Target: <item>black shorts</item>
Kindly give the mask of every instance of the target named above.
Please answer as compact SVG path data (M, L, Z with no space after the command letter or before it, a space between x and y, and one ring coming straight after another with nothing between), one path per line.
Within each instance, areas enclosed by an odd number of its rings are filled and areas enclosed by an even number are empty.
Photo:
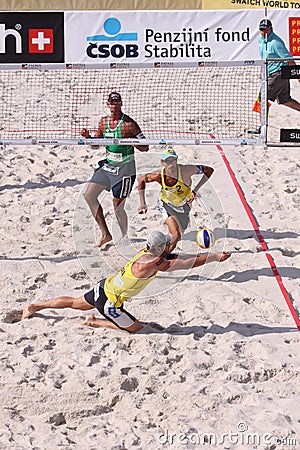
M98 162L99 167L95 171L90 181L90 182L98 184L105 186L105 189L108 191L112 190L114 198L127 198L130 194L132 190L136 177L136 170L135 161L130 162L118 165L116 165L109 163L105 160L102 160Z
M101 315L121 329L126 329L130 326L136 321L135 317L123 308L123 304L120 308L116 308L108 299L104 291L104 287L105 279L99 281L95 287L91 290L84 294L84 299L91 305L95 307L99 311Z

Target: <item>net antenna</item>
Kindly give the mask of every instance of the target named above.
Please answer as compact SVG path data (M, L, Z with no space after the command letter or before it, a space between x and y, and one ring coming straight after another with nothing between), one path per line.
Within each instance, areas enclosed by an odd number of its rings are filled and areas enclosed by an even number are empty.
M261 90L262 95L261 96L261 125L262 133L264 137L265 141L265 145L267 143L268 129L268 115L269 107L267 95L268 88L267 81L268 77L267 66L267 61L265 61L265 75L263 78ZM268 18L268 8L266 5L264 8L264 19L267 20ZM265 38L266 50L268 53L268 36L265 33L264 40Z
M261 135L249 137L248 130L261 126L261 117L253 109L253 104L265 78L264 62L250 61L175 63L151 63L127 64L123 67L108 68L107 64L89 65L76 64L0 65L0 90L1 100L0 123L0 145L44 144L73 145L79 144L100 145L117 143L122 144L141 144L158 145L162 144L203 145L211 144L232 145L264 145L264 127ZM91 131L91 136L96 132L100 118L108 114L107 97L111 91L118 91L122 97L122 110L136 121L141 127L146 139L99 139L83 139L80 131L85 127Z

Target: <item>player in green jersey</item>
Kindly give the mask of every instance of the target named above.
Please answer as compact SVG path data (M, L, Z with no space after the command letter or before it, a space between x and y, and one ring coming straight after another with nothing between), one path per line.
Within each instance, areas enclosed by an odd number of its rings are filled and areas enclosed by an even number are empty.
M84 197L101 231L101 237L97 247L102 247L111 241L112 237L104 217L103 210L98 198L103 190L112 191L113 197L113 206L120 229L123 237L127 235L128 225L128 220L126 212L124 208L126 199L130 194L136 178L136 169L134 155L134 147L140 151L145 152L149 149L148 145L106 145L106 158L98 163L99 167L95 171L84 194ZM121 95L117 92L111 92L108 97L107 105L110 107L110 114L101 118L96 132L92 137L89 131L85 128L81 131L81 135L86 138L145 138L138 124L130 117L122 112L122 102Z

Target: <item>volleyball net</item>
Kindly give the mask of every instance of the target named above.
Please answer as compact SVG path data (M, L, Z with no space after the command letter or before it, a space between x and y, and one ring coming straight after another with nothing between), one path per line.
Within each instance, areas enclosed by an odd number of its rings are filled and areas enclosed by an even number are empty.
M122 95L122 110L138 123L146 138L142 144L184 144L197 145L213 143L236 145L243 144L262 145L263 135L253 136L249 139L249 129L258 128L261 124L261 116L252 109L264 79L264 64L260 61L190 63L190 65L176 65L165 63L132 65L124 64L122 68L115 67L105 68L98 66L63 65L34 67L23 65L23 68L16 69L5 66L0 68L0 144L26 144L30 143L59 144L104 144L117 143L114 139L83 139L81 135L82 128L90 129L92 135L97 129L100 118L108 114L107 98L110 92L117 91ZM120 139L119 144L142 143L139 139Z

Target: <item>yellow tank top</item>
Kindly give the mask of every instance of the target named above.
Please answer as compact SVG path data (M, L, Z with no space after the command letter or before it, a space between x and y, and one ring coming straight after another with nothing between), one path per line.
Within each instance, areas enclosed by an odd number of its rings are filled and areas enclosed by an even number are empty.
M146 250L142 250L123 267L118 274L108 277L105 282L104 287L104 291L109 300L115 307L119 308L127 299L137 295L155 278L156 274L151 277L145 279L135 277L132 272L132 267L133 263L137 261L143 254L152 254Z
M178 179L173 186L169 186L165 184L165 170L163 167L161 171L162 187L160 193L160 199L166 203L172 204L176 206L181 206L185 204L192 196L192 191L191 187L186 185L182 180L180 167L178 164L177 168L178 172Z

